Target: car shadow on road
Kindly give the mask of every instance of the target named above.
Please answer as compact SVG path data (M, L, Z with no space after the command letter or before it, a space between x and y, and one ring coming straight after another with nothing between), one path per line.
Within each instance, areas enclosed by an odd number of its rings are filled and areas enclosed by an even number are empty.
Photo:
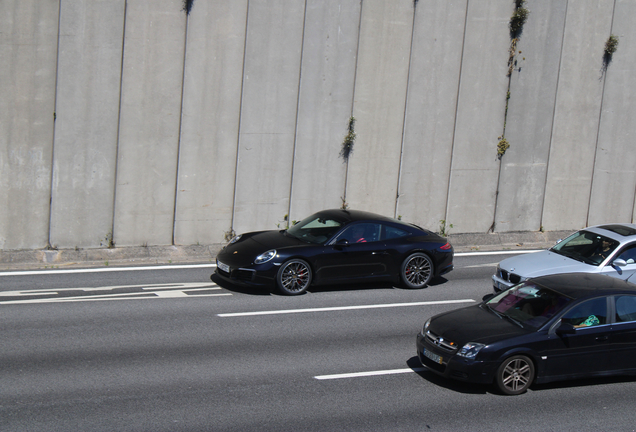
M571 388L596 386L613 384L630 383L636 382L636 376L630 375L622 375L624 376L601 377L596 377L573 380L559 381L543 384L534 384L529 388L533 391L541 391L558 389Z
M307 290L313 293L343 291L360 291L382 289L413 290L413 289L400 286L390 282L367 282L354 282L338 284L326 285L312 286ZM442 277L438 277L432 281L427 286L421 289L427 289L439 285L445 284L448 280Z
M264 296L268 296L272 294L272 289L266 286L262 287L258 286L253 287L251 286L247 286L235 285L228 282L216 275L214 272L209 278L220 287L229 291L237 293L252 295Z
M314 293L344 291L359 291L385 289L396 289L411 290L410 288L406 288L387 282L370 282L356 282L328 285L309 286L308 293ZM257 286L253 287L251 286L235 285L221 278L213 272L210 279L220 287L229 291L243 294L264 296L275 295L283 295L273 286ZM447 283L449 281L445 278L441 276L432 280L427 286L421 289L426 289Z
M493 387L489 385L468 383L442 377L422 366L418 358L416 356L407 360L407 366L422 378L434 385L460 393L469 394L480 394L493 393Z

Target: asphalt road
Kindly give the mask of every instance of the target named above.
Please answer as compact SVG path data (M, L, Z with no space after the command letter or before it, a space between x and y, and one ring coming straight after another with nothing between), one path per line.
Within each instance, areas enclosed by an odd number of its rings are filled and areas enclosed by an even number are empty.
M475 303L491 291L490 275L503 255L457 256L455 270L424 290L407 290L384 285L345 286L317 289L298 297L285 297L270 293L217 285L208 278L214 268L204 267L91 272L56 272L48 274L0 275L0 431L514 431L633 431L636 427L636 379L632 377L572 381L532 387L527 393L514 397L501 396L488 386L477 386L444 380L420 367L415 356L415 336L429 315Z

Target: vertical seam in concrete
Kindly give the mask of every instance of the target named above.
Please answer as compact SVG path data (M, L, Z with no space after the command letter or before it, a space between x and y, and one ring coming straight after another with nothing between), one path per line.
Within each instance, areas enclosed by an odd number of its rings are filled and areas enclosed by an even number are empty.
M404 107L403 122L400 153L398 171L395 202L394 209L394 213L393 217L398 218L398 207L399 203L401 179L405 138L405 133L409 95L412 61L413 48L417 6L417 0L413 1L413 12L412 29L410 45L409 58L407 73L407 81L406 86Z
M178 193L179 181L179 172L181 152L181 139L182 133L183 113L184 99L185 77L187 50L187 38L189 26L189 15L186 10L186 18L184 37L184 47L182 71L181 99L180 104L180 113L178 129L177 148L177 155L175 177L174 202L173 213L173 220L172 239L171 244L175 245L176 218L177 212Z
M127 22L127 0L124 0L124 10L122 36L120 73L119 94L119 100L117 124L116 139L115 163L114 172L113 203L112 212L111 229L109 243L107 247L114 245L115 233L116 198L117 192L118 174L120 139L121 120L122 106L123 86L124 62L125 56L126 20Z
M51 157L49 195L49 200L48 207L49 213L48 217L47 248L52 248L51 241L52 217L53 184L55 165L55 143L56 125L57 103L58 84L59 62L60 39L62 4L62 0L59 0L58 5L58 27L57 34L56 57L54 97L54 111L53 115L54 117L51 147Z
M543 224L547 186L548 179L550 168L550 158L555 121L557 106L557 100L558 96L561 71L561 63L563 58L563 54L565 35L567 23L569 0L566 0L566 4L561 42L561 52L557 72L557 79L555 89L555 95L553 109L552 122L550 132L548 151L546 162L546 166L545 177L543 187L543 194L540 222L540 230L543 231Z
M249 17L250 1L247 0L246 8L245 27L244 47L243 56L242 75L241 79L240 100L239 114L237 135L236 148L235 168L233 197L232 204L232 212L230 228L229 232L232 233L234 226L236 207L237 183L238 178L240 143L240 138L242 122L243 103L244 95L245 71L246 58L248 38Z
M603 80L599 113L597 128L597 132L593 162L592 172L590 180L590 187L588 199L588 208L586 220L586 226L589 226L590 211L592 203L592 198L594 179L596 171L596 163L597 159L599 142L600 130L602 118L604 97L606 80L607 72L607 67L602 76ZM616 0L614 0L613 6L611 23L610 28L610 35L612 34L615 12Z
M457 122L461 83L466 36L467 30L467 24L470 0L466 0L466 4L464 28L461 51L458 79L456 97L456 102L454 122L453 130L450 149L450 159L448 179L445 211L444 220L448 221L448 216L450 201L450 194L452 173L454 156L454 152L455 136L457 128Z
M353 85L352 90L351 111L350 118L354 116L355 95L356 91L357 72L358 68L359 54L360 43L361 33L361 25L363 10L363 0L360 0L360 9L358 27L358 34L356 50L356 59L354 69ZM346 160L345 172L344 185L343 196L341 197L344 208L346 204L347 194L348 179L349 167L349 159L350 155Z
M298 88L297 93L297 102L295 122L293 145L292 154L291 169L287 215L287 226L289 226L291 219L291 212L295 164L297 144L298 125L299 115L300 98L302 77L302 71L305 39L307 3L307 0L305 0L303 23L303 27L301 39L301 48L299 66Z

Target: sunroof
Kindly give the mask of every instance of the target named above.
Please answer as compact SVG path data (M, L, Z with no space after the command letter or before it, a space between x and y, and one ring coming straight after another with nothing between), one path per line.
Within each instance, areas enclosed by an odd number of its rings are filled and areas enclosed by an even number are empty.
M627 226L621 225L604 225L599 227L600 228L610 231L623 236L627 236L636 235L636 229Z

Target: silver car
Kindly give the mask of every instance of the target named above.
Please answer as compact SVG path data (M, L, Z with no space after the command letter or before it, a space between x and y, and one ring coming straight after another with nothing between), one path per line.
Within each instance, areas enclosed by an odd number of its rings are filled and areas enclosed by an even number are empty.
M598 273L629 281L636 271L636 224L609 224L590 227L576 232L547 250L513 257L501 261L492 277L494 292L499 292L527 279L550 274L579 272L586 273ZM631 282L636 282L636 277L632 277Z

